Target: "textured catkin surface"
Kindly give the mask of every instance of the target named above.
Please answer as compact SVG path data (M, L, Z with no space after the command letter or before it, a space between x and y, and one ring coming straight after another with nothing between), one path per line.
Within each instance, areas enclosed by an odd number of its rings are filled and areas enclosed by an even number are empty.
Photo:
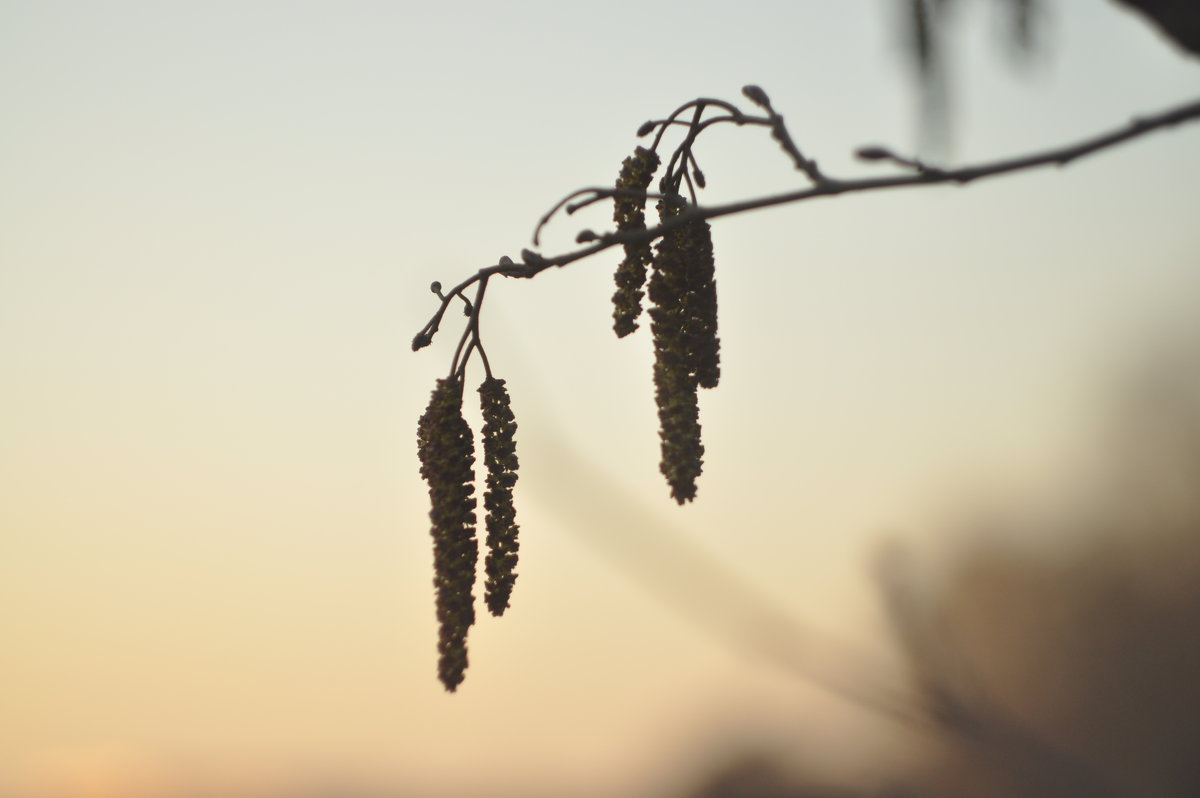
M699 387L712 388L718 386L720 375L720 356L717 332L717 301L714 259L710 225L706 221L698 220L687 225L683 238L687 288L684 309L690 373L694 375Z
M646 279L647 267L653 258L650 241L623 244L625 255L615 274L617 289L613 296L614 329L618 337L623 337L638 329L637 319L642 311L641 301L644 295L642 288ZM617 190L645 192L660 162L657 153L639 146L633 155L624 160L616 185ZM620 233L640 232L646 229L644 213L645 199L646 198L616 197L614 204L614 220Z
M484 503L486 514L487 544L485 601L491 613L500 616L507 609L516 578L519 544L512 490L517 480L518 461L515 442L516 423L505 381L489 377L480 385L481 407L484 424L482 432L485 464L487 473Z
M693 227L687 224L669 231L658 244L649 285L651 327L655 351L654 376L655 398L658 409L661 453L660 469L670 486L672 497L681 504L696 497L696 481L702 470L703 447L698 416L697 383L692 367L693 360L688 334L688 254ZM682 213L685 203L677 194L660 201L658 205L660 220L666 222Z
M429 404L418 425L418 452L421 462L421 475L428 484L431 503L431 533L434 543L436 610L439 627L439 680L452 692L462 682L467 665L467 633L475 619L473 590L478 552L475 526L474 447L472 433L461 413L462 394L460 381L453 379L438 380Z

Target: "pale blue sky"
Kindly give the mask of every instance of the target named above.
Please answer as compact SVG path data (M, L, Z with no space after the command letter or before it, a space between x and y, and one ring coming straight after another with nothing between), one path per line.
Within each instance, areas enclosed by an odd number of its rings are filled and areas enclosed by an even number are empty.
M765 86L804 150L839 177L883 170L850 160L864 142L912 150L917 113L885 1L786 3L127 3L0 2L0 377L0 529L0 771L34 783L75 770L116 780L292 776L400 784L433 796L495 782L513 789L634 789L711 722L796 729L819 717L829 758L865 725L835 699L774 673L667 612L630 577L638 543L620 543L616 567L606 556L606 526L640 527L651 542L672 526L818 628L878 650L863 559L881 532L918 533L972 486L1038 480L1084 435L1101 379L1164 320L1193 306L1200 275L1195 215L1200 127L1161 133L1070 167L957 187L845 197L715 223L724 383L701 398L708 459L696 504L676 509L659 477L648 339L614 340L609 327L612 256L491 289L483 323L493 367L508 380L520 426L522 565L510 618L480 618L465 686L450 697L437 684L426 497L416 469L415 423L458 335L450 325L430 349L414 355L408 343L434 308L428 282L451 283L527 245L536 218L568 190L612 181L639 124L701 94L735 100L743 83ZM1196 95L1200 69L1109 3L1058 0L1046 52L1025 70L1010 69L985 3L967 15L955 51L953 158L964 163L1067 142ZM798 178L761 130L714 131L698 150L716 203L795 186ZM547 251L567 248L579 226L605 224L604 210L550 228Z

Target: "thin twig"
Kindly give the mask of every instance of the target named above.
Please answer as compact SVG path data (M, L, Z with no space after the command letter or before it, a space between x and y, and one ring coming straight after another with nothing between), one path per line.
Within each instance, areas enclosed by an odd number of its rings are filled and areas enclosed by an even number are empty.
M695 107L702 109L708 106L721 108L729 112L736 119L745 118L740 109L728 102L721 100L709 98L697 98L679 107L663 122L651 148L652 150L656 150L668 126L675 122L676 118L689 109Z
M538 246L541 231L556 213L565 207L568 215L603 200L616 198L640 200L647 198L658 198L662 195L630 189L624 189L609 187L589 187L574 191L561 199L548 211L542 217L535 228L532 239L534 245ZM575 203L570 202L575 198L587 195L587 198Z
M436 332L450 300L477 281L495 274L530 278L551 267L562 267L623 243L653 241L673 229L698 220L708 220L764 208L850 193L953 183L965 184L978 180L1050 165L1064 166L1074 161L1160 129L1200 119L1200 99L1158 113L1134 118L1127 125L1073 144L1037 153L953 169L927 168L919 173L868 179L838 180L821 175L816 185L800 190L713 206L691 206L683 213L647 230L603 235L592 245L551 257L537 256L521 264L503 263L483 268L447 293L439 309L413 340L413 350L419 349L428 344ZM729 104L705 99L686 104L672 116L701 104L712 104L734 110Z

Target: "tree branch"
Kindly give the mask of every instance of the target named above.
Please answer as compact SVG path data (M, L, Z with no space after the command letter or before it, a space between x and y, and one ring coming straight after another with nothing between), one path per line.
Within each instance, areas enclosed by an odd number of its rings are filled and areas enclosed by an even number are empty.
M764 91L755 85L743 88L745 97L768 113L766 117L750 117L724 101L701 99L683 105L665 120L647 122L638 129L639 138L659 129L650 150L640 146L624 162L614 188L586 188L568 195L541 218L533 238L560 209L568 213L604 199L613 199L615 230L601 234L585 229L575 237L581 248L549 258L525 248L518 263L506 255L445 292L437 281L429 289L441 299L437 311L412 340L414 351L430 344L451 303L462 301L467 319L452 357L449 378L440 381L418 426L418 448L431 497L440 637L439 674L448 690L455 690L466 666L466 628L474 621L473 598L460 580L474 574L478 547L474 536L473 449L470 431L461 417L462 390L470 357L477 352L489 385L496 383L480 335L480 319L489 281L495 275L531 278L553 266L561 267L622 244L627 253L615 276L614 331L621 337L636 329L643 295L653 304L648 313L655 351L654 380L662 457L659 468L680 505L695 498L704 453L698 420L697 388L715 388L719 375L719 345L711 234L707 220L768 207L856 192L973 181L1048 165L1061 166L1165 127L1200 119L1200 100L1134 120L1119 128L1058 149L959 168L937 168L879 146L861 147L856 154L863 161L888 163L903 172L886 177L846 180L830 178L802 153ZM696 191L706 184L693 150L699 134L712 124L725 123L766 127L795 167L812 182L807 188L707 208L696 203ZM926 723L986 743L988 751L1004 743L1002 754L1055 774L1071 763L1002 724L993 728L939 684L927 685L925 707L911 707L853 685L827 680L825 684L889 716L916 725ZM687 126L682 142L670 153L657 195L647 190L663 159L656 151L665 131L677 125ZM486 496L490 547L497 516L513 521L511 507L501 510ZM645 227L644 207L650 197L660 197L658 227ZM517 462L510 446L511 467L500 476L508 488L515 479ZM703 118L709 106L727 115ZM487 391L481 389L488 419ZM654 254L649 243L661 238ZM515 430L510 411L505 423ZM465 293L475 285L473 302ZM494 476L489 464L489 492Z
M588 246L550 258L524 249L519 265L506 257L497 264L483 268L446 293L438 310L412 341L414 352L430 343L450 302L473 284L493 275L530 278L551 267L561 267L589 257L617 245L652 241L677 228L699 220L708 220L759 209L849 193L954 183L965 184L978 180L1051 165L1064 166L1076 160L1113 147L1160 129L1200 119L1200 99L1158 113L1134 118L1124 126L1073 144L1037 153L952 169L941 169L895 155L885 148L863 147L858 152L862 160L889 160L905 167L915 169L917 173L878 178L838 180L816 171L815 164L799 155L782 125L782 118L771 112L780 125L772 131L800 167L815 180L815 185L801 190L713 206L691 206L681 214L657 226L643 230L600 235ZM742 120L750 120L725 103L707 99L685 104L672 117L688 108L710 104L729 110Z

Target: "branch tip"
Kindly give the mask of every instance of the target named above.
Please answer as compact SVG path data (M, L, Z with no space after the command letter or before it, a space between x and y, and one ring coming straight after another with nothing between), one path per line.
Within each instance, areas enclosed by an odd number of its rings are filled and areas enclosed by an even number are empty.
M743 87L742 92L745 97L755 104L772 113L771 102L763 89L756 85L751 84Z
M541 255L528 249L522 249L521 254L522 260L524 264L532 268L543 268L550 263Z
M855 156L860 160L867 161L890 160L894 160L895 156L891 151L884 147L878 146L864 146L859 148L855 152Z

